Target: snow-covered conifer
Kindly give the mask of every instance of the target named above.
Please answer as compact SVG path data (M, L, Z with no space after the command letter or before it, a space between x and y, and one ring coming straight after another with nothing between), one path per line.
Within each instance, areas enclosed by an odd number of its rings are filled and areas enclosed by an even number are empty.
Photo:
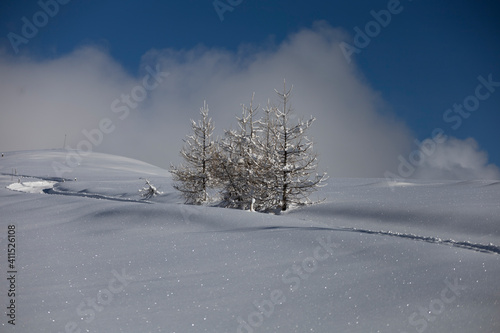
M239 130L232 130L226 131L225 136L219 143L220 149L218 168L219 172L218 175L223 185L222 192L222 206L244 209L250 209L252 201L258 195L257 190L257 183L259 179L258 166L260 156L257 145L259 128L258 122L255 118L258 107L253 108L253 99L253 94L249 107L242 106L243 109L241 118L237 117Z
M248 108L244 104L241 118L237 117L238 129L226 131L224 138L214 143L212 139L214 127L208 116L208 109L205 104L201 110L202 120L198 123L192 121L194 134L189 136L181 152L186 164L171 168L175 183L174 187L183 193L187 203L199 204L208 201L208 188L220 190L220 206L261 211L285 211L292 206L310 203L309 195L320 187L327 175L317 175L317 156L313 149L313 142L305 135L315 119L292 121L294 117L290 105L291 89L287 91L285 83L283 92L277 92L280 102L276 107L269 103L264 110L265 115L260 120L256 118L258 108L253 105L254 95Z
M320 175L316 174L317 166L317 155L313 150L313 143L305 134L316 118L311 118L307 121L299 120L295 123L292 123L292 109L290 103L291 92L292 88L287 90L285 81L283 92L275 91L279 97L280 103L278 107L272 108L272 114L273 118L270 128L270 134L274 141L273 160L274 189L276 195L280 202L279 208L284 212L292 205L306 204L310 202L309 195L314 191L327 179L326 174Z
M208 193L208 189L216 185L217 179L212 177L213 165L216 152L216 145L213 141L214 124L208 114L209 110L205 101L203 107L200 109L201 119L198 123L191 119L191 125L193 130L193 134L188 136L186 140L184 140L185 144L181 151L181 155L185 163L176 167L172 165L170 171L173 174L174 188L180 191L185 199L186 203L193 204L201 204L209 200Z

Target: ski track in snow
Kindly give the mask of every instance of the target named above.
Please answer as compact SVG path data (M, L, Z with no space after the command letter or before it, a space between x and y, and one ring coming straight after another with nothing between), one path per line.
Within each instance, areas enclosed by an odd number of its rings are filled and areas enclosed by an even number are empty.
M140 200L120 198L113 197L95 193L81 192L59 191L55 190L54 186L61 182L70 181L74 180L65 178L57 177L37 177L25 175L16 175L16 177L25 178L37 179L41 181L46 181L53 182L52 187L41 190L44 194L58 195L73 196L105 200L125 202L130 202L141 203L152 204L153 202L145 200ZM6 187L11 190L18 191L11 188L10 186L19 183L14 183ZM3 175L7 175L12 176L12 174L1 173ZM23 182L20 183L23 184Z
M486 244L474 243L466 241L457 241L449 239L442 239L437 237L423 236L412 234L408 234L389 231L377 231L364 229L344 227L328 228L330 227L306 227L284 226L270 226L266 227L256 227L242 228L230 230L223 230L219 232L235 232L252 231L275 230L320 230L331 231L350 232L377 235L390 236L435 244L451 246L475 251L484 253L495 254L500 254L500 247L493 244ZM143 200L139 200L119 198L93 193L80 192L58 191L53 188L44 189L42 193L53 195L63 195L115 201L154 204L154 202ZM67 181L65 179L50 177L43 178L28 176L21 177L38 179L46 181ZM496 186L499 182L493 184Z
M485 244L473 243L466 241L445 240L436 237L422 236L411 234L407 234L389 231L376 231L363 229L343 227L334 228L324 227L306 227L284 226L271 226L267 227L252 227L221 231L222 232L260 231L265 230L320 230L329 231L350 232L397 237L418 241L422 241L435 244L451 246L475 251L484 253L495 254L500 254L500 246L497 246L491 243L487 245Z
M129 202L140 203L153 204L153 202L145 200L140 200L120 198L93 193L81 192L58 191L52 188L42 191L46 194L57 195L82 197L94 199L108 200L112 201Z
M407 234L388 231L376 231L353 228L339 228L338 231L356 232L370 234L383 235L422 241L430 243L446 245L450 245L456 247L472 250L485 253L500 254L500 246L497 246L491 243L487 245L477 243L473 243L466 241L444 240L440 238L435 237L421 236L413 234Z

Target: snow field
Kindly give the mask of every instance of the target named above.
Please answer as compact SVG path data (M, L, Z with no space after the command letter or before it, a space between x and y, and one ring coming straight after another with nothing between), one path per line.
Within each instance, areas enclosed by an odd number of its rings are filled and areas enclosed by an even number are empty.
M307 280L311 274L317 270L320 263L334 255L333 249L338 247L339 245L331 241L331 237L329 236L324 239L319 236L317 240L319 244L313 251L313 255L303 259L300 265L294 264L289 268L283 272L281 280L285 289L275 289L271 291L268 298L261 301L255 300L252 304L256 307L255 311L249 314L247 318L248 323L240 316L237 317L238 325L237 332L253 332L255 328L259 328L264 322L265 318L270 318L274 312L275 306L284 304L287 300L286 295L290 292L296 292L300 287L302 281Z
M0 321L0 331L81 332L447 332L495 332L500 330L500 303L499 256L493 252L481 252L481 248L456 247L451 243L426 241L425 237L499 247L499 186L493 182L417 182L391 190L384 180L364 179L333 179L319 194L327 199L323 204L297 209L279 216L211 207L185 205L170 186L171 179L166 171L131 159L101 154L91 154L62 181L52 180L51 162L65 159L64 151L9 152L0 162L0 262L0 279L5 277L7 225L15 224L18 268L16 301L18 305L16 327L9 326L6 315ZM54 181L53 193L24 193L7 189L14 182L9 172L14 167L24 176L21 182ZM138 191L144 184L146 177L165 194L144 201ZM0 284L0 294L6 294L7 280ZM116 275L129 277L122 285Z

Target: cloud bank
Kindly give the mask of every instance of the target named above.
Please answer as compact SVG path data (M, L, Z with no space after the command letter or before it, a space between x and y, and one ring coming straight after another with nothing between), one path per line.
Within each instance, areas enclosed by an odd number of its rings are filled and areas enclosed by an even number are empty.
M254 91L256 103L264 107L268 100L276 101L274 89L282 90L284 77L293 88L292 106L299 117L315 116L317 120L311 129L310 136L315 140L321 167L334 177L381 177L385 171L396 169L399 162L396 156L409 154L413 139L410 129L397 118L376 90L369 85L353 63L348 64L338 45L347 38L344 33L320 21L311 28L294 33L281 43L266 42L261 45L242 45L237 52L200 46L189 50L162 49L150 51L144 55L136 75L129 74L103 49L88 45L62 57L42 61L29 58L13 58L0 54L0 151L35 149L62 148L65 134L67 147L75 148L84 140L88 140L84 133L92 133L105 118L114 129L95 142L93 150L136 158L163 167L180 162L179 152L186 134L190 133L189 119L197 119L200 107L207 101L218 135L223 135L223 130L235 126L235 116L241 115L241 103L248 104ZM435 155L436 160L426 162L429 170L442 170L441 176L478 176L474 173L458 173L445 162L437 162L437 156L450 161L459 161L463 151L451 149ZM479 159L470 167L479 172L491 172L484 159ZM154 88L145 90L155 83L152 69L166 73ZM430 173L422 164L418 177L428 177ZM469 157L474 158L484 156L470 153Z
M415 172L415 177L422 179L447 179L456 180L479 179L500 179L500 169L496 166L492 164L488 164L488 156L485 151L481 151L477 142L472 138L462 140L452 137L444 142L436 145L435 153L428 155L424 155L420 165Z

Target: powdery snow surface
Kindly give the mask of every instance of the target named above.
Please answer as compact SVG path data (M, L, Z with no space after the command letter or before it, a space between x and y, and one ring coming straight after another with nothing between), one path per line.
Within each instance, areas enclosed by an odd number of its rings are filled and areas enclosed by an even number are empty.
M9 317L4 314L0 320L0 332L366 332L500 332L500 310L500 183L491 181L443 182L406 181L390 185L382 179L333 179L316 195L326 200L318 205L296 209L280 216L225 209L183 205L171 186L171 178L165 170L132 159L95 153L83 158L78 166L61 176L53 171L52 162L65 162L67 152L61 151L8 152L0 161L0 290L3 312L7 312L9 283L6 270L8 225L16 225L16 326L8 324ZM138 190L144 187L144 178L148 179L164 194L143 201ZM43 190L18 192L13 184L23 184L27 188ZM20 176L14 177L10 173L15 169Z

